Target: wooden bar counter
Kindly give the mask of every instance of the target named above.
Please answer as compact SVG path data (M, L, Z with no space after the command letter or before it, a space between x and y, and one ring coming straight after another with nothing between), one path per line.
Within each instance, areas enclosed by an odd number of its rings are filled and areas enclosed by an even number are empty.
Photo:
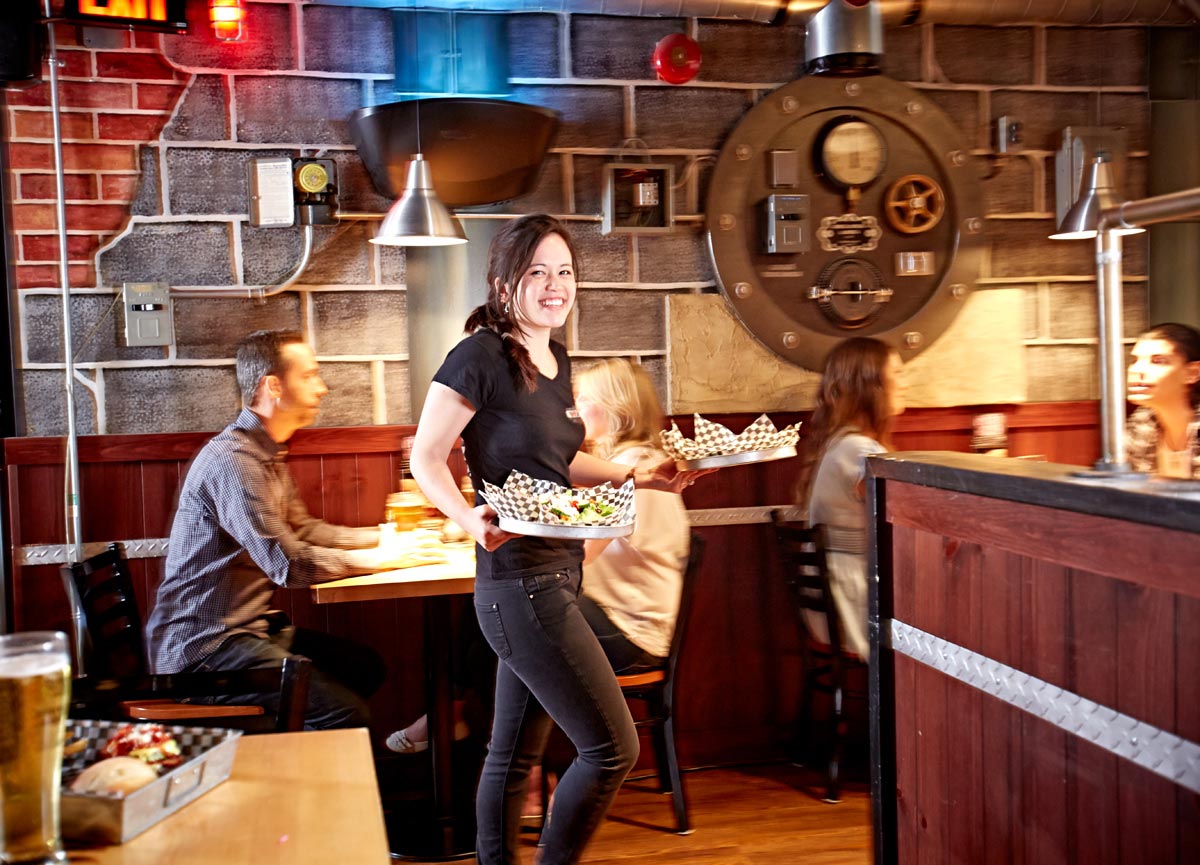
M1200 860L1200 482L1102 481L1074 477L1074 467L951 453L909 452L870 458L868 486L873 571L879 579L872 587L872 780L878 863L1182 863Z

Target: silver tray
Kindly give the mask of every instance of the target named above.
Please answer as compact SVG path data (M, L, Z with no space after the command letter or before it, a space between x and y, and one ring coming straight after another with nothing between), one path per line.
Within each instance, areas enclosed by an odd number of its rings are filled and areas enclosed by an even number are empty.
M676 460L676 467L681 470L698 470L729 467L746 464L767 462L796 456L797 452L795 446L784 446L777 448L711 456L685 460Z
M562 525L518 520L501 516L498 522L499 528L505 531L521 535L565 539L599 539L623 537L633 533L634 523L615 525Z
M130 722L118 721L69 720L68 736L85 738L88 744L83 752L64 759L63 775L64 787L61 794L61 834L65 840L87 844L118 844L126 842L223 782L231 773L240 730L163 725L176 736L185 758L184 762L145 786L123 796L72 792L65 786L86 766L102 758L100 750L113 732Z

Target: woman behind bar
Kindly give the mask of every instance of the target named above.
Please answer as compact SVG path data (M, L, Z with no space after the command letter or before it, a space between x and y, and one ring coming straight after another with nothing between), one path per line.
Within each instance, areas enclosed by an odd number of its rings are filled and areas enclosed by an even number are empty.
M1163 323L1152 327L1140 335L1132 351L1133 361L1127 372L1127 397L1136 407L1127 424L1127 449L1133 470L1180 478L1200 478L1200 332L1184 324Z
M551 216L536 214L515 219L498 232L489 249L487 302L474 310L464 326L469 335L449 353L428 391L410 459L414 476L430 500L478 541L475 606L482 632L499 659L492 735L476 797L478 865L518 865L518 833L525 788L531 767L538 762L552 723L557 723L578 750L578 756L560 780L538 851L541 865L576 863L637 757L638 743L633 721L607 659L576 605L581 581L582 541L509 535L498 527L490 506L467 507L446 461L460 434L476 491L486 481L501 486L512 469L562 485L620 484L633 477L636 486L679 491L695 473L676 472L672 462L635 470L579 451L585 434L572 398L569 361L565 348L549 337L566 322L576 296L577 258L567 229Z
M689 526L681 495L650 489L635 492L636 527L627 538L586 540L583 591L579 606L617 675L664 667L679 607L683 565L689 549ZM578 375L575 401L585 427L587 450L594 455L630 467L657 464L667 457L657 446L664 418L653 382L642 367L621 359L606 359Z
M891 434L895 418L905 410L902 361L895 349L876 339L859 337L846 340L832 350L826 360L814 410L801 449L802 470L797 500L807 511L809 523L825 525L825 541L833 600L842 630L843 648L864 658L868 657L867 610L865 479L866 457L892 449ZM824 622L814 617L807 621L816 638L827 639Z

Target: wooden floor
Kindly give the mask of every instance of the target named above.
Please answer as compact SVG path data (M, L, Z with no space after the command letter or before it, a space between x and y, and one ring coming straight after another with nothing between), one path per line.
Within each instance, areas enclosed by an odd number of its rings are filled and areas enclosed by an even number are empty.
M654 791L654 781L627 783L581 862L587 865L645 863L656 865L777 865L798 861L810 865L866 865L872 861L869 796L865 784L849 784L839 805L824 804L807 785L815 779L811 772L786 764L729 769L711 769L687 773L685 778L694 833L684 837L662 830L674 825L670 799ZM530 837L525 863L531 862L535 843Z

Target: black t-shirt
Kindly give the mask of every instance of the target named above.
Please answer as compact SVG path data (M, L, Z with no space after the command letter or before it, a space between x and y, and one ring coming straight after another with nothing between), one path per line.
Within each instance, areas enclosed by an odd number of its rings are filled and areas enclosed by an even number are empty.
M515 370L505 354L501 336L483 328L460 342L448 355L433 379L467 399L477 411L462 432L466 459L475 489L482 491L484 480L501 487L513 468L533 477L570 487L569 466L584 440L584 428L574 408L568 354L558 342L550 342L559 370L553 381L539 374L537 391L531 392L516 383ZM477 545L477 578L509 579L569 566L582 560L582 542L522 536L510 540L490 554Z

